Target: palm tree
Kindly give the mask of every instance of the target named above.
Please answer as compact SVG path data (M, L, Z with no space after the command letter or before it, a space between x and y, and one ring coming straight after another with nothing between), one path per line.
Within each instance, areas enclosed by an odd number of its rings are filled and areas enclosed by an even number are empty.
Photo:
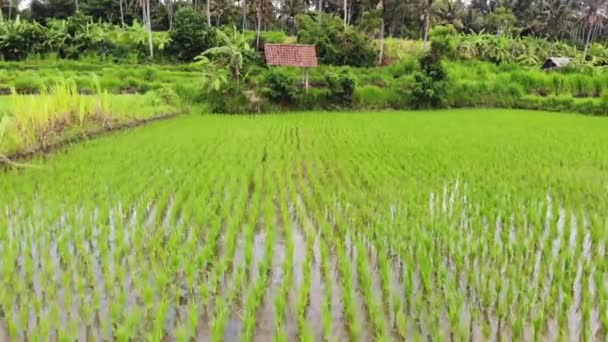
M602 13L608 4L608 0L588 0L584 2L585 4L585 8L584 15L579 22L582 30L582 36L584 40L584 50L582 59L583 63L586 59L590 44L594 41L601 28L606 20L606 18Z
M252 50L245 36L239 32L234 26L229 34L228 34L220 30L217 31L217 37L219 46L213 47L205 51L195 59L201 59L210 56L214 56L223 58L223 64L229 68L238 86L240 83L242 70L244 65L245 55L251 52Z

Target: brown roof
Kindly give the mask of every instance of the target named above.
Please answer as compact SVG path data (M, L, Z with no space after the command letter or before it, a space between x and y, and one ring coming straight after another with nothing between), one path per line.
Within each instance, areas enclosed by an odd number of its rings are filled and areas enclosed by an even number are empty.
M266 60L268 65L292 66L305 67L314 67L318 66L315 45L298 45L276 44L264 44Z

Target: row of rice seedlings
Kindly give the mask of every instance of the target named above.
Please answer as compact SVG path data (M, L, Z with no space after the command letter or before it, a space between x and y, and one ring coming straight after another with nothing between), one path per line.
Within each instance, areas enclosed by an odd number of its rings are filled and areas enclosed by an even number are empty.
M275 208L273 201L273 196L276 190L276 184L270 180L271 174L267 171L265 185L267 185L265 199L263 202L264 208L264 231L265 237L264 256L258 269L259 274L257 280L252 285L245 301L244 320L244 330L241 339L245 341L252 341L255 333L257 313L262 302L271 277L272 265L277 231L276 222L277 222Z
M364 247L362 239L358 238L355 243L356 252L357 256L356 260L357 266L357 272L359 276L359 282L362 294L367 310L367 314L370 320L374 330L374 338L379 341L386 341L390 340L389 329L382 306L382 303L378 301L377 295L372 288L372 276L373 270L370 265L367 258L368 251L366 247Z
M379 222L377 227L373 221L382 221L382 218L369 203L370 197L365 197L355 197L353 202L349 201L346 205L354 208L349 212L358 214L354 219L361 225L367 225L367 229L362 230L361 234L357 233L355 238L357 271L359 276L359 281L366 307L368 316L375 331L375 338L381 340L391 339L387 314L392 310L396 311L395 316L399 312L402 319L404 314L400 312L398 297L393 300L394 292L390 281L392 277L390 268L384 254L378 247L384 245L385 241L381 240L377 242L365 242L360 234L368 235L372 240L382 236L384 222ZM374 178L378 176L376 172L371 172L362 174L354 172L354 168L350 168L350 171L345 171L346 175L336 177L343 180L340 187L343 191L352 193L363 190L369 184L374 184ZM368 261L368 254L373 254L379 267L375 273ZM358 217L366 217L367 222L359 220ZM353 163L361 161L355 159ZM391 302L395 303L391 309Z
M235 307L241 300L243 287L249 276L249 268L247 263L240 265L234 261L237 244L243 226L245 228L243 234L248 235L248 231L255 228L258 210L249 208L247 190L248 184L243 181L239 188L233 192L238 198L234 204L235 213L224 223L225 227L223 252L213 272L207 280L210 291L203 296L206 301L213 301L213 305L208 305L209 309L213 309L211 325L211 340L219 341L224 339ZM245 261L249 251L253 249L254 240L245 238ZM227 271L232 273L230 280L226 278ZM219 241L220 235L212 237L214 241ZM229 285L233 286L227 290L221 290ZM216 245L215 250L220 247Z
M310 305L310 300L312 281L313 253L313 248L315 237L315 232L309 219L307 209L299 196L293 199L294 201L296 218L299 224L300 229L304 236L305 245L305 255L302 267L303 277L297 297L296 311L299 341L314 341L314 334L308 318L308 309Z
M276 327L275 334L275 341L285 342L289 340L289 335L287 331L285 320L288 313L289 294L293 287L294 241L293 223L290 216L287 204L288 202L286 187L285 177L278 177L279 182L277 185L279 192L279 201L280 219L282 223L282 229L286 247L285 258L282 267L282 282L274 301L275 313L275 323Z
M339 267L338 258L334 248L338 240L342 239L338 233L336 236L335 223L328 222L329 214L321 192L312 190L325 188L330 189L325 185L320 185L321 178L318 168L318 160L313 160L305 166L309 176L300 178L300 190L305 203L313 210L315 220L319 228L319 232L321 236L321 247L322 267L325 284L325 292L324 303L322 307L324 334L326 340L333 340L345 338L338 329L344 324L348 329L350 322L345 320L346 307L343 305L344 299L340 299L344 294L341 281L338 285L339 278L343 275L338 271ZM349 335L358 334L359 327L355 326L348 330ZM336 260L336 271L332 270L330 256ZM354 303L350 300L349 305L351 312L356 310ZM329 245L333 246L331 255L327 250ZM334 294L334 289L338 292Z
M319 202L320 196L320 191L313 191L313 189L322 189L318 182L320 178L316 176L316 170L313 166L314 162L306 165L308 177L299 176L299 186L302 199L311 213L312 221L317 227L317 239L320 251L321 275L323 283L324 294L322 298L321 309L323 336L325 341L336 341L347 336L340 336L339 326L345 322L333 321L339 317L335 317L334 312L333 303L338 301L339 293L334 293L335 282L337 284L337 275L332 269L332 265L331 258L334 257L333 248L331 251L329 246L333 246L335 239L334 232L325 218L325 211ZM343 308L337 308L339 311Z
M343 238L344 230L346 225L341 222L334 222L334 225L337 230L337 234L333 234L334 240L330 242L334 247L337 263L340 281L345 323L347 327L350 340L358 340L363 338L363 327L361 326L360 313L356 301L358 301L356 289L353 283L353 269L346 248ZM305 185L308 181L301 178L299 183L303 185L300 188L306 202L316 207L315 216L319 221L321 226L329 224L329 222L324 223L323 218L326 214L321 212L322 209L327 210L327 207L323 208L323 203L324 199L322 197L318 198L318 202L313 199L309 187ZM313 172L312 163L305 165L308 172ZM309 180L314 183L315 176L310 176ZM321 229L326 232L329 231L329 227ZM313 205L315 202L322 205L321 207ZM299 177L303 176L300 173Z

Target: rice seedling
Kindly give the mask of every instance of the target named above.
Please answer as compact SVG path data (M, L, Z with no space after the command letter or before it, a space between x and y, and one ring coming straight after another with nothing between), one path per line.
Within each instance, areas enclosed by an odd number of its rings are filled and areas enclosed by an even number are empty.
M71 146L51 158L35 158L29 162L45 168L3 171L0 180L0 246L0 286L0 328L15 340L75 339L274 340L497 340L605 340L608 323L606 200L608 160L603 152L608 146L603 136L607 124L600 118L533 112L487 110L421 113L272 115L247 117L186 116ZM43 125L51 119L43 113L35 118ZM57 108L71 108L69 102L57 101Z

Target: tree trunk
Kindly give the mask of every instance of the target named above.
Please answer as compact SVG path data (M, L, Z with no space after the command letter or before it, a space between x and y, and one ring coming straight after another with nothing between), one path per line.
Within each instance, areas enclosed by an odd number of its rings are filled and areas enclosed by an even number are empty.
M262 1L264 0L259 0L260 3L257 12L257 19L256 38L256 50L260 51L259 50L260 46L259 47L260 43L262 16Z
M150 56L152 59L154 56L153 46L152 31L151 27L150 6L150 0L143 0L142 3L142 16L145 24L148 31L148 42L149 46Z
M347 27L348 15L348 0L344 0L343 4L344 16L344 29L348 28Z
M75 0L75 10L77 14L79 11L79 4L78 0Z
M319 20L321 16L321 15L323 11L323 4L322 0L318 0L318 6Z
M425 23L423 45L423 49L426 49L427 44L428 40L428 36L430 27L430 21L432 6L433 3L432 0L427 0L427 4L425 16Z
M593 29L594 28L590 26L589 29L589 33L588 31L586 42L585 40L584 54L583 52L582 62L584 63L586 59L590 42Z
M385 31L384 33L385 27L384 23L384 19L382 16L381 23L381 31L380 44L379 59L378 64L381 65L382 65L383 61L385 38Z
M211 26L211 21L210 4L210 0L207 0L206 3L206 12L207 22L208 26Z
M124 15L123 0L119 0L120 13L121 25L124 26L125 24L124 19Z
M169 23L169 30L172 31L173 29L173 0L166 0L166 7L167 15Z
M246 30L247 24L246 26L247 8L247 4L246 0L243 0L242 3L242 30L243 32Z

